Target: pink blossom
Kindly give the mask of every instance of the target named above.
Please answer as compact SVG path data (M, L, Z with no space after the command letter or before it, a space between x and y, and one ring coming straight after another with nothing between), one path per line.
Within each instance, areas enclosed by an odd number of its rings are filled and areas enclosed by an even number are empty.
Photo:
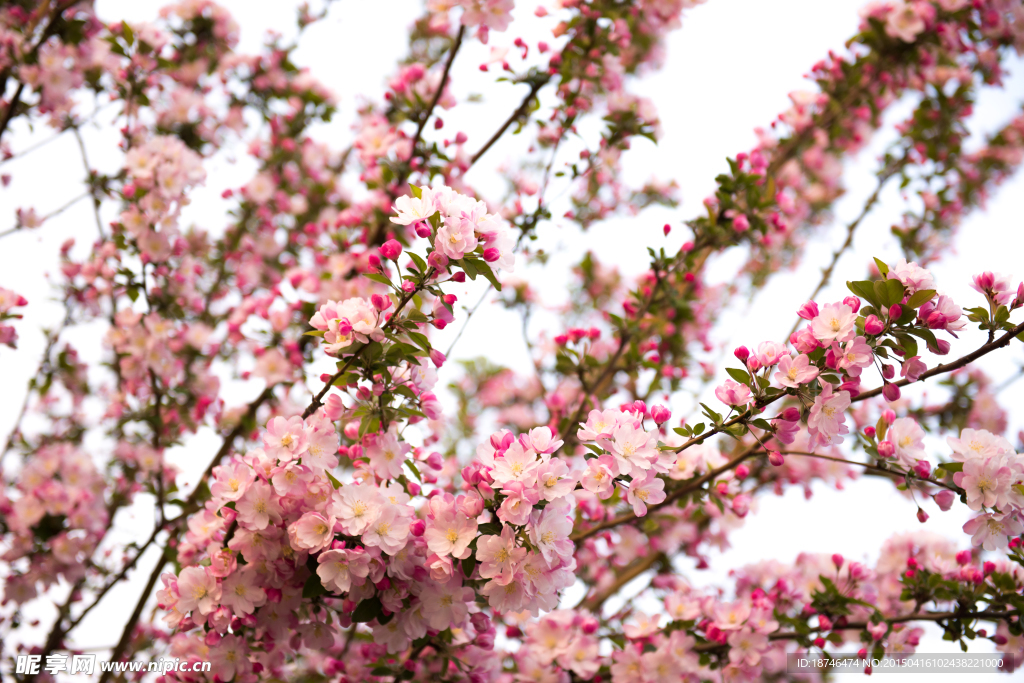
M457 559L464 559L472 553L468 546L476 536L478 527L477 522L456 511L455 500L448 501L436 496L430 500L430 514L423 537L430 551L441 556L451 555Z
M814 380L819 375L819 370L810 364L808 356L800 353L795 359L788 355L783 356L779 364L778 370L773 377L784 387L797 388Z
M658 456L657 443L657 438L649 434L640 427L632 423L623 423L614 428L612 440L608 447L618 466L618 473L624 475L638 476L650 468Z
M821 392L815 399L808 418L808 426L818 442L824 445L830 445L842 442L841 435L848 433L848 428L845 424L845 411L851 404L849 393L844 390L834 394L832 384L825 383Z
M573 520L572 516L573 507L570 497L564 497L553 501L542 510L532 510L528 530L529 537L534 546L540 550L546 562L553 563L556 557L563 561L570 561L575 549L574 544L568 539L573 527Z
M963 531L972 536L972 545L981 546L984 550L991 551L1007 548L1008 542L1008 536L1018 536L1024 532L1024 527L1014 514L1000 514L986 513L970 520L963 525Z
M532 508L540 499L539 493L532 487L517 481L509 481L504 487L501 492L506 495L497 512L498 518L509 524L524 525L529 518Z
M977 511L984 507L1002 509L1006 507L1014 480L1012 472L1002 456L992 456L988 458L973 458L966 461L962 471L954 474L954 482L966 491L968 508Z
M288 529L292 547L298 550L307 550L315 553L330 546L334 537L333 532L335 521L334 517L326 517L318 512L306 512L296 521L291 524Z
M991 456L1012 452L1013 448L1009 441L1002 437L985 430L966 428L961 431L960 438L947 437L947 443L953 451L952 460L963 462L975 458L987 458Z
M377 476L382 479L395 479L402 474L406 456L411 449L410 445L399 439L396 425L392 424L388 431L374 436L369 440L364 452L369 456L370 467Z
M581 479L581 484L584 489L593 493L602 499L610 498L614 491L614 479L618 471L618 467L613 457L609 455L603 455L598 458L592 458L587 461L587 467Z
M627 502L632 505L636 516L641 517L647 515L647 505L656 505L667 499L664 490L664 481L651 472L641 479L633 478L627 490Z
M927 370L927 365L921 360L919 356L915 356L905 359L901 366L901 377L905 377L911 382L915 382L919 380L921 374Z
M985 296L998 305L1007 305L1014 299L1016 289L1012 284L1010 276L986 271L973 277L971 287Z
M837 360L837 367L844 370L851 377L859 377L863 369L869 367L873 364L874 357L872 349L866 342L865 337L858 336L849 341L840 349L838 343L833 342L833 352Z
M221 604L231 608L234 613L243 615L253 613L256 607L259 607L266 603L267 598L264 589L257 584L259 578L255 570L250 568L235 572L223 581Z
M264 448L269 456L285 461L299 458L308 449L308 438L303 419L297 415L287 419L279 416L273 418L268 422L266 431L263 436Z
M751 391L747 386L739 383L731 379L727 379L722 385L716 388L715 393L716 397L725 404L732 406L745 406L751 402L753 398Z
M929 271L921 267L915 262L908 262L904 259L900 259L895 266L891 267L887 275L887 279L897 279L905 286L907 296L922 290L934 289L935 285L933 277Z
M394 555L401 551L407 543L410 536L410 517L400 512L399 508L394 505L386 505L381 508L380 513L377 517L363 533L360 540L368 547L379 547L385 554ZM411 508L405 508L411 512Z
M256 481L246 492L236 504L239 524L254 530L260 530L266 528L272 521L275 525L281 522L282 509L271 487L261 481Z
M815 338L823 344L833 341L845 342L853 339L856 333L856 316L849 305L841 303L827 304L822 307L819 314L811 322L811 329Z
M926 459L923 440L925 433L915 419L904 417L895 420L889 428L887 434L887 440L893 444L895 458L905 467L912 468L917 461Z
M175 609L184 614L198 609L201 614L208 614L214 610L220 602L222 591L217 579L202 567L187 567L180 572L177 581L177 589L179 598Z
M363 552L345 549L338 549L325 551L318 556L317 574L326 588L340 594L349 591L353 584L360 585L369 573L370 556Z
M527 550L517 545L514 532L510 526L503 525L500 536L490 535L480 536L477 545L476 559L481 563L479 569L481 577L487 579L493 578L501 585L507 585L512 579L517 565L527 555Z
M914 42L917 36L925 30L925 22L918 8L918 3L905 3L900 0L896 0L887 18L885 29L888 35L908 43Z

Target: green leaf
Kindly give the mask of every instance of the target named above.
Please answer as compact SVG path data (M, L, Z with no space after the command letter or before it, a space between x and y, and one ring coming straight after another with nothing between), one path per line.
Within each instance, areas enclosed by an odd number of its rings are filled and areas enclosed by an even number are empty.
M475 280L478 273L475 263L470 259L463 259L458 263L460 263L467 276L472 280Z
M962 472L964 463L960 462L954 462L950 463L942 463L939 467L944 470L951 473Z
M380 273L364 273L364 277L373 281L386 285L390 287L393 286L389 278Z
M879 270L880 274L884 277L888 274L889 268L887 264L881 260L876 257L875 256L874 260Z
M905 288L897 279L890 279L883 281L876 281L875 288L877 293L879 289L879 284L881 284L881 291L879 295L880 299L886 307L890 307L901 302L904 296Z
M476 566L476 561L472 554L470 556L462 560L462 567L464 575L467 578L471 577Z
M742 370L731 368L727 368L727 373L736 381L746 385L750 387L751 380L750 375L746 372Z
M486 522L488 523L479 524L478 529L478 533L481 535L500 535L502 531L502 524L499 522Z
M364 600L359 604L353 613L352 618L353 622L360 623L366 623L380 616L382 612L382 604L377 596L375 596Z
M327 470L326 475L332 484L335 489L339 489L343 484L328 471Z
M303 587L302 597L306 599L311 599L318 596L327 594L328 592L326 588L321 584L320 577L314 572L306 581Z
M134 34L133 30L130 26L126 21L122 21L122 33L128 45L132 45L134 42Z
M500 292L502 288L494 273L488 263L481 261L475 264L480 274L484 276L494 287L496 291Z
M856 295L866 300L876 307L879 306L879 301L875 294L874 286L871 281L847 281L847 288Z
M417 479L418 481L422 482L423 480L421 475L418 469L412 461L406 461L405 465L406 464Z
M704 409L706 414L711 420L717 424L721 422L722 418L720 414L712 410L703 403L699 403Z
M937 290L930 289L926 290L919 290L909 298L906 305L913 309L919 308L920 306L929 301L935 296Z
M410 190L412 194L415 198L422 198L422 190L420 187L410 184Z
M325 335L325 331L321 330L310 330L312 331L303 332L304 336L322 337Z
M425 273L427 269L426 263L420 256L415 253L411 252L407 252L409 256L412 260L416 266L417 270L421 273Z

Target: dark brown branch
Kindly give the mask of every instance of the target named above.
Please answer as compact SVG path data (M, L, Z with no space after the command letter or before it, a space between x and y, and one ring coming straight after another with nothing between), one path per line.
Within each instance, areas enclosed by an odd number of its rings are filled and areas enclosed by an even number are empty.
M980 347L975 351L962 357L956 361L946 364L941 364L919 375L918 382L934 376L954 371L963 367L994 350L1007 346L1016 337L1024 332L1024 321L999 338ZM855 402L860 401L877 396L883 392L884 386L882 386L859 394L851 400ZM905 378L893 383L896 387L903 387L913 383Z

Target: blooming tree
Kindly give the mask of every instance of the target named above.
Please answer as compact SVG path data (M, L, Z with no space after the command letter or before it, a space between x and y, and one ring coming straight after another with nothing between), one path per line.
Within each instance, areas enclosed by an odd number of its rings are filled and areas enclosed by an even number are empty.
M785 672L787 652L912 652L928 622L965 648L985 639L1004 652L1024 653L1024 447L1006 438L1006 415L973 361L1024 341L1024 285L992 272L971 273L976 300L954 302L926 266L941 258L957 225L1024 160L1024 114L969 151L967 120L980 90L1001 85L1005 60L1024 49L1024 7L1016 0L886 0L867 3L857 36L811 68L812 92L798 93L751 150L734 155L701 216L675 228L688 236L678 253L651 248L649 270L632 283L588 254L573 272L573 304L551 336L529 340L535 372L523 377L490 362L467 363L452 386L454 410L442 406L437 371L447 359L431 331L470 322L451 290L468 279L488 283L502 304L528 317L538 302L516 270L543 257L529 243L551 225L551 184L568 184L571 208L562 218L586 228L612 216L676 202L671 183L629 187L620 174L622 155L638 137L656 139L662 123L650 102L630 92L635 80L658 65L666 36L696 0L565 0L535 13L550 33L543 42L507 41L485 65L523 98L479 148L444 132L443 112L461 105L449 88L461 46L511 35L512 0L430 0L383 95L366 101L347 147L313 134L336 111L332 95L292 58L295 47L274 39L255 55L238 52L235 21L212 0L188 0L166 7L151 24L98 18L89 0L18 0L0 9L0 155L16 155L11 126L21 121L79 138L91 101L115 114L122 164L115 174L95 171L81 146L96 226L60 249L62 269L51 279L66 312L62 327L47 332L45 351L4 451L0 520L3 658L73 652L80 624L140 572L127 622L116 624L112 660L158 655L213 663L212 672L166 672L166 680L672 681L755 680ZM876 565L847 561L836 549L743 568L718 593L693 587L672 565L678 555L704 559L761 495L822 480L838 484L862 472L886 478L905 496L971 512L960 539L921 533L880 539ZM896 104L910 102L877 173L878 186L814 290L784 304L799 323L786 340L762 340L753 329L721 380L706 360L716 313L737 290L711 284L707 266L723 253L740 254L737 285L755 289L794 264L842 191L842 161L867 145ZM881 254L841 301L817 300L883 186L897 179L908 201L896 234L901 253ZM253 161L255 175L224 195L233 207L228 223L208 231L183 222L182 213L216 153L232 149ZM485 202L464 177L500 138L522 129L506 197ZM702 374L717 400L684 421L656 400ZM0 287L0 342L15 348L24 296ZM113 531L119 518L142 503L154 508L151 532L124 545ZM71 346L71 329L102 328L105 360L93 367ZM605 604L640 576L657 613ZM934 377L947 381L949 401L928 405L903 388ZM47 217L26 206L5 236L44 227ZM37 643L20 636L42 603L54 605ZM165 455L184 444L200 475L186 479ZM255 387L253 400L237 406L224 397L227 381ZM220 445L204 453L192 436L214 431ZM324 16L302 7L300 30ZM974 349L951 357L956 336ZM944 438L943 449L925 445L926 434Z

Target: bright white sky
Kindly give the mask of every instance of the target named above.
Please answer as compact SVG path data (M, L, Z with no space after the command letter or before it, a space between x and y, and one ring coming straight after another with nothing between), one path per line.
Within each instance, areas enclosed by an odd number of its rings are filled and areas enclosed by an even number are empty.
M654 101L662 119L663 137L657 146L642 140L625 156L626 179L636 185L651 177L679 182L684 202L678 211L652 210L638 218L612 219L583 234L557 220L541 227L538 245L555 253L547 269L518 270L552 307L566 300L567 269L588 248L632 277L647 269L647 245L677 249L685 237L682 221L699 214L727 157L755 145L754 127L765 126L789 105L787 93L810 87L802 77L810 66L855 33L862 0L713 0L689 12L669 41L664 69L632 87ZM799 552L840 552L850 559L874 562L882 541L894 533L926 530L969 543L960 530L966 516L925 505L932 518L923 528L914 517L915 507L887 482L862 478L840 494L818 484L810 501L795 487L781 497L765 496L732 538L732 549L711 555L711 570L698 573L689 560L678 563L692 583L728 586L728 570L762 559L793 560ZM394 0L385 3L341 1L334 6L328 19L310 28L296 59L337 94L342 115L319 135L339 150L351 141L349 127L362 96L378 100L396 61L406 50L405 30L420 13L421 2ZM0 350L0 373L8 382L0 401L0 434L7 434L41 350L40 326L53 325L60 316L45 277L57 264L57 245L74 236L83 249L96 235L91 212L84 201L33 233L10 236L0 243L0 285L19 291L31 301L19 326L19 351ZM847 166L848 195L837 204L835 221L820 231L797 270L776 276L752 301L739 300L721 315L715 338L726 348L784 337L794 320L793 313L812 291L820 268L843 238L844 228L873 189L875 161L889 137L884 136ZM991 199L986 216L974 216L961 228L949 257L932 269L940 289L965 306L980 305L969 285L970 274L986 269L1024 276L1020 202L1024 181L1016 177ZM0 198L0 231L13 224L16 207L33 207L43 215L79 194L82 168L73 138L65 135L32 154L0 167L14 178ZM453 72L452 89L458 99L481 92L485 103L462 106L444 114L445 129L427 136L450 137L462 129L474 151L520 101L523 93L476 69L490 51L472 40L464 46ZM530 366L515 314L484 305L456 347L456 359L482 355L525 372ZM836 282L862 277L872 255L892 262L900 255L887 230L901 212L900 198L892 188L857 233L853 251L841 260ZM197 193L185 218L218 232L224 223L220 190L246 183L253 166L220 156L209 165L207 186ZM295 2L257 3L235 0L224 2L241 26L241 52L255 52L268 29L294 32ZM142 570L79 630L76 643L83 647L112 646L152 564L146 559ZM1024 100L1024 70L1017 61L1004 91L983 93L972 124L983 134L1005 124ZM497 200L505 187L496 166L515 157L527 142L526 136L503 139L471 173L468 180L489 197ZM98 13L106 20L152 21L162 3L145 0L97 0ZM518 35L533 46L545 36L529 5L517 8L511 31L491 34L492 46L509 46ZM84 132L92 165L113 171L119 161L111 131L97 128ZM172 456L187 474L199 472L217 446L212 434L201 434ZM151 528L152 509L147 500L116 524L124 538L137 538ZM997 381L1017 371L1024 355L1019 347L981 363ZM97 329L75 331L74 340L86 360L100 357ZM12 140L15 152L51 135L45 128L31 133L19 125ZM725 258L711 266L711 281L727 281L735 272L736 260ZM967 333L953 343L952 357L962 355L979 344L980 334ZM242 403L262 388L239 383L230 387L229 403ZM535 315L530 331L559 330L557 314ZM1024 396L1024 381L1002 393L1003 405L1016 407ZM931 631L920 652L947 652L951 647ZM693 398L681 396L672 400L676 418L688 414ZM475 284L454 292L469 306L482 290ZM461 325L457 310L457 323L436 338L442 350ZM1011 414L1010 441L1024 423L1019 409ZM831 287L818 300L835 300L846 295L845 287ZM444 367L439 387L454 378L454 362ZM932 456L947 455L942 441L934 440ZM662 237L661 226L668 221L675 227L669 238ZM905 389L907 395L924 396L929 387ZM53 613L40 607L45 629Z

